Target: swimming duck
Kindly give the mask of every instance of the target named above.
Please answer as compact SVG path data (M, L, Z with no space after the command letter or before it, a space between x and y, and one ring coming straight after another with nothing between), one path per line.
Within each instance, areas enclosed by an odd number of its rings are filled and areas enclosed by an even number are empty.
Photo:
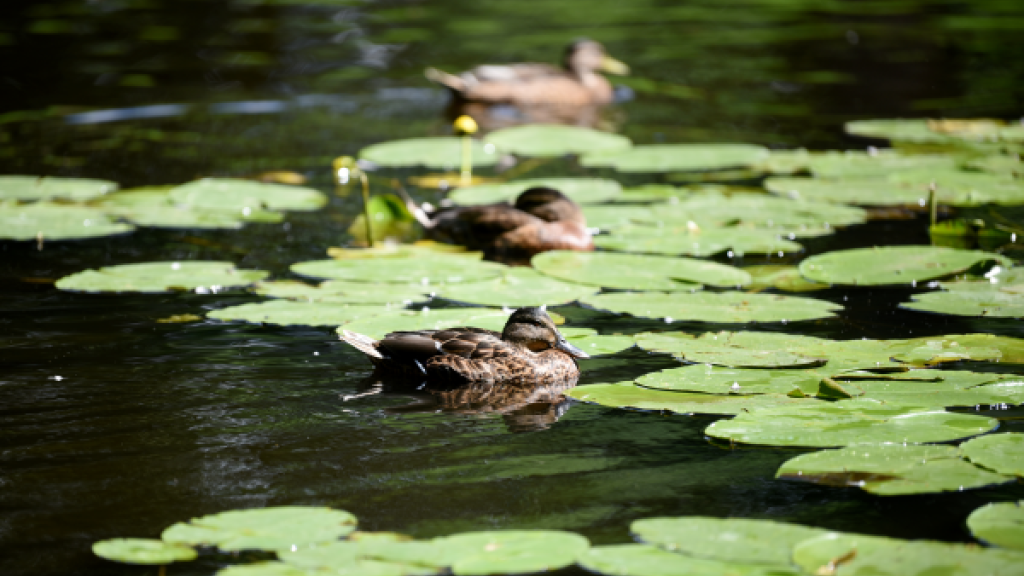
M482 383L497 385L527 385L538 386L570 381L574 384L580 373L575 358L589 358L586 353L566 341L543 308L525 307L517 310L511 315L501 333L473 327L460 327L448 329L392 332L379 341L358 333L343 330L340 338L368 356L378 373L425 382L429 387L447 389Z
M603 46L596 41L581 39L570 43L565 50L562 68L540 63L523 63L503 65L482 65L456 75L449 74L430 67L424 72L428 79L448 87L460 98L467 101L521 105L547 104L569 106L579 106L609 103L613 101L614 93L612 86L598 71L616 74L628 74L629 68L625 64L606 55Z
M537 253L553 250L591 251L595 248L583 214L578 205L555 188L533 187L520 194L512 206L506 202L486 205L444 208L429 214L407 199L408 206L432 239L465 246L472 250L482 250L487 259L513 263L526 262Z

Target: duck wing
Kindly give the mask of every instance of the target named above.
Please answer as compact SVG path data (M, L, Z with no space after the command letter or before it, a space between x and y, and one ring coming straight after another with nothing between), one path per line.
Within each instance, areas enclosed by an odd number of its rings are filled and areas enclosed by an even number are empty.
M431 235L440 240L466 246L473 250L486 248L494 243L502 235L521 227L542 223L540 219L533 215L517 209L508 204L493 204L489 205L454 208L440 212L434 217L430 230Z
M510 346L501 339L500 333L473 327L460 327L444 330L432 330L392 332L379 342L378 349L389 359L424 362L438 356L456 356L467 359L480 360L506 356L512 352Z
M538 63L518 63L503 65L481 65L460 74L461 78L468 84L488 82L521 82L561 75L567 75L565 70L548 64Z

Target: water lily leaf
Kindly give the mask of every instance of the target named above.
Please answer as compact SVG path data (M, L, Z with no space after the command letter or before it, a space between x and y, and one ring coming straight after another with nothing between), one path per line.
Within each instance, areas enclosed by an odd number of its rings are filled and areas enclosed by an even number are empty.
M400 541L386 537L364 538L355 541L340 541L296 551L288 550L278 551L278 556L282 562L308 570L330 570L335 573L345 573L360 574L367 573L398 576L405 575L432 574L441 571L444 565L443 549L432 542Z
M91 238L121 234L133 231L134 227L129 224L115 222L105 213L94 208L52 204L43 202L22 206L0 204L0 239L15 240L36 240L41 237L45 240L67 240Z
M324 206L327 202L327 197L315 189L297 186L260 183L247 180L208 178L175 187L168 194L172 202L183 204L198 208L207 208L239 211L245 216L247 208L250 212L263 209L274 210L293 210L304 211L315 210Z
M238 305L211 311L206 315L210 318L227 321L239 320L253 323L285 325L336 326L356 320L368 318L390 311L390 307L377 305L353 305L318 302L298 302L287 300L275 300L273 301Z
M839 203L844 204L884 206L891 205L904 205L925 206L929 200L929 191L927 186L893 183L878 178L850 178L838 180L827 180L811 178L769 178L763 183L766 189L781 196L798 200ZM946 204L954 203L957 198L947 193L939 196L939 201Z
M798 149L794 150L771 150L769 156L762 160L752 166L756 170L772 174L782 174L786 175L793 174L805 171L809 169L809 165L811 153L804 149Z
M520 307L525 306L559 305L568 303L597 292L597 288L560 281L527 268L508 268L499 278L477 283L447 285L439 289L438 295L449 300L484 306Z
M999 425L996 419L980 416L955 414L939 410L902 407L887 407L882 404L859 402L849 404L820 402L812 405L762 410L741 415L732 420L714 422L705 431L709 436L738 443L778 446L831 447L873 444L945 442L989 432Z
M168 193L174 186L155 186L122 191L102 197L90 204L109 214L113 214L140 226L170 228L235 229L241 228L246 222L280 222L285 217L282 213L269 210L255 209L236 209L194 208L188 205L174 202Z
M734 228L670 229L632 226L618 228L610 235L602 235L594 238L594 246L607 249L641 253L705 257L728 251L738 256L749 254L777 254L800 252L804 248L798 243L780 238L778 232L770 230L750 230Z
M1019 293L1002 291L1000 287L993 286L987 291L958 291L954 292L940 291L913 295L913 302L900 304L900 308L951 315L1014 318L1024 318L1024 300Z
M613 335L586 335L574 337L569 335L568 329L564 328L560 328L560 332L567 337L570 343L579 348L591 356L597 356L614 354L635 346L635 344L632 336Z
M163 532L161 537L165 542L196 545L201 544L216 544L221 551L235 551L253 549L272 551L276 550L305 548L337 540L355 530L356 518L346 511L320 507L283 506L258 509L228 511L192 519L189 523L180 523L173 525Z
M1002 473L1024 477L1024 433L1001 433L973 439L961 445L961 450L965 457L980 466Z
M974 172L948 168L936 170L914 170L899 172L890 175L888 179L894 183L921 188L926 188L934 183L940 199L949 199L949 203L959 206L974 206L986 203L992 203L1004 205L1016 205L1024 203L1024 182L1014 179L1009 175Z
M404 244L386 243L376 244L372 247L352 248L331 247L326 251L330 257L341 260L384 258L404 258L441 255L448 256L457 256L479 260L483 258L483 253L478 251L469 251L466 247L457 245L447 244L430 240L420 240L410 244Z
M781 576L796 575L795 571L782 570L776 567L753 566L703 559L666 551L656 546L637 544L621 544L593 547L580 556L578 561L581 566L589 571L610 576L676 576L685 574L691 576L767 576L772 575Z
M894 172L906 170L953 168L956 164L956 159L947 155L907 155L896 151L885 150L869 153L860 151L830 152L811 155L809 162L811 170L816 177L825 178L872 177L884 178Z
M652 206L594 205L583 206L583 213L588 226L599 228L603 230L612 230L630 226L636 223L658 223L657 209L666 205L659 204Z
M92 179L10 175L0 176L0 200L37 201L41 200L60 199L82 202L99 197L117 190L118 184L112 181Z
M1024 176L1024 163L1018 155L990 155L971 160L966 163L966 167L991 173L1012 175L1018 178Z
M216 572L214 576L316 576L317 572L296 567L282 562L271 561L229 566ZM402 574L383 571L379 573L366 569L367 567L361 565L357 567L366 570L357 574L371 576L402 576ZM348 572L339 571L334 573L349 576Z
M1000 503L990 503L975 510L967 519L967 524L972 533L976 538L989 544L1015 550L1024 551L1024 510L1021 506L1022 502L1002 502Z
M684 332L645 332L635 336L637 345L644 349L654 352L665 352L685 361L737 368L790 368L819 366L825 363L825 359L802 356L783 349L755 349L732 345L726 342L724 337L722 342L706 338L696 339Z
M461 205L475 205L505 202L513 203L518 196L527 189L542 186L557 189L578 204L597 204L609 201L619 196L622 190L621 185L616 181L598 178L538 178L520 180L498 184L489 184L460 188L452 192L448 197L455 203Z
M906 446L897 444L827 450L806 454L790 459L779 468L775 477L843 487L858 487L870 493L881 495L898 495L958 491L1012 481L1013 477L993 473L972 465L961 459L957 448L946 446Z
M693 222L700 228L708 228L710 222L714 226L730 226L734 227L773 230L788 238L820 236L833 233L835 228L867 222L867 212L861 208L822 202L787 199L762 193L735 192L728 196L712 191L693 194L680 202L664 207L658 207L658 221L664 227L693 227Z
M676 291L699 289L698 282L721 287L731 287L749 284L751 280L750 275L735 267L700 260L643 255L607 253L603 252L585 253L566 251L552 251L537 255L532 260L533 266L541 273L564 280L587 285L626 289Z
M395 258L338 260L334 259L303 262L292 265L291 270L297 274L319 278L325 278L357 282L370 282L403 284L420 283L425 287L438 284L449 284L481 281L500 277L507 268L503 265L460 257L436 255L430 256Z
M387 167L415 166L420 165L433 169L449 169L462 166L463 137L423 137L379 143L363 148L359 153L360 158ZM471 161L474 166L482 167L496 164L501 155L493 144L486 144L474 139L470 139L471 153Z
M403 305L431 300L434 289L417 284L410 285L392 284L375 284L337 280L327 281L315 286L297 281L276 281L260 282L253 288L253 292L264 296L308 302L322 302L336 304L380 304Z
M667 202L676 202L692 193L694 188L683 186L676 186L668 184L652 183L635 186L631 186L623 189L623 194L615 201L623 203L644 203Z
M394 331L437 330L466 326L482 328L501 332L511 312L498 309L478 308L461 308L433 309L425 308L420 311L411 310L386 312L373 317L356 320L344 326L344 329L363 334L379 339Z
M631 140L623 136L581 127L572 126L535 124L501 129L488 134L484 140L507 152L523 156L534 156L549 157L626 149L632 146Z
M862 285L883 285L906 284L934 279L959 273L973 267L1012 266L1012 261L1000 255L988 252L960 250L931 246L887 246L836 251L810 257L802 262L799 268L802 275L810 280L833 284Z
M1001 122L988 119L877 119L848 122L845 126L846 131L851 134L862 136L887 139L898 142L929 143L948 143L959 139L970 140L1018 140L1020 136L1013 126L1007 126Z
M580 302L597 309L629 314L640 317L663 318L668 322L677 321L693 321L721 323L776 322L788 322L831 317L841 306L827 301L784 295L731 292L714 293L706 292L665 294L666 293L611 293L585 297Z
M520 574L556 570L574 563L576 557L589 549L589 541L582 536L568 532L550 530L510 531L470 532L435 539L433 543L443 550L442 554L456 576L482 576L494 574Z
M90 292L165 292L177 290L193 290L199 293L215 293L222 289L249 285L267 276L267 271L236 269L232 263L219 261L183 261L179 262L156 262L120 265L79 272L63 277L56 282L56 287L63 290Z
M804 540L826 533L825 530L792 524L762 520L736 518L724 519L694 516L674 518L653 518L637 520L632 523L630 529L643 542L654 544L671 551L716 560L750 564L769 565L785 569L789 569L792 546Z
M898 361L916 365L932 365L947 362L955 362L967 360L982 361L997 361L1002 357L1002 353L997 347L972 346L957 339L942 338L924 339L916 341L907 341L897 349L893 350L892 357Z
M672 392L639 387L629 383L599 384L575 387L565 394L579 400L611 407L674 412L680 414L736 415L749 410L760 410L774 407L812 403L826 403L818 400L795 398L773 394L746 396Z
M790 292L806 292L827 289L829 285L807 280L799 273L798 267L786 265L761 265L744 267L743 270L751 274L753 281L747 288L755 290L772 288Z
M590 167L610 167L623 172L710 171L752 165L768 157L769 151L764 147L746 144L705 143L707 144L659 144L635 146L626 150L597 152L585 155L581 159L581 164Z
M644 375L636 380L637 385L654 389L715 394L753 395L760 394L788 394L795 389L799 390L804 397L816 394L821 377L813 373L796 370L772 370L725 368L702 364L694 365L664 370Z
M187 561L194 560L197 556L197 551L188 546L167 543L161 540L136 538L119 538L95 542L92 547L93 553L103 558L119 562L134 564L166 564L178 561Z

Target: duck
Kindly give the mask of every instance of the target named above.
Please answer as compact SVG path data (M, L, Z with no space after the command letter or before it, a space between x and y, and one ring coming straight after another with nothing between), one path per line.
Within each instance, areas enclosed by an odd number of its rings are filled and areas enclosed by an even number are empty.
M423 227L428 238L482 251L485 259L511 263L524 263L538 253L553 250L594 251L591 232L580 207L557 189L543 186L529 188L520 194L512 205L506 202L482 205L443 208L429 213L422 207L418 206L407 197L406 204Z
M454 75L429 67L424 72L428 79L451 89L458 100L495 104L580 106L610 104L614 99L614 91L611 85L598 71L624 75L629 73L629 66L607 55L603 46L598 42L587 39L576 39L565 48L562 68L540 63L522 63L499 65L482 65Z
M365 335L343 329L339 338L366 355L375 367L375 372L381 376L417 381L426 389L449 390L469 386L548 386L570 382L574 386L581 373L576 360L590 358L587 354L567 341L559 332L543 307L522 307L512 313L501 332L472 327L459 327L446 329L391 332L379 341Z

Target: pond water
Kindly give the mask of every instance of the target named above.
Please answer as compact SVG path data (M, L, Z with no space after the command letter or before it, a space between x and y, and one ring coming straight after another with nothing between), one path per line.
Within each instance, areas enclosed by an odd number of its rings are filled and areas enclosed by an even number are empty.
M420 537L491 528L558 528L578 531L597 543L629 542L629 521L658 514L764 518L888 536L970 542L963 519L987 501L1024 498L1020 484L954 494L890 497L773 479L778 465L800 452L780 449L729 449L706 442L703 431L712 418L669 416L572 403L541 414L454 413L415 409L417 398L396 393L343 399L368 389L369 363L327 328L288 328L223 322L157 323L157 319L259 300L242 292L213 295L91 295L57 291L54 279L86 268L155 260L225 259L288 279L288 264L324 257L325 248L353 242L346 231L359 209L359 196L333 196L328 208L234 231L138 231L128 236L73 242L0 242L0 571L4 574L142 574L156 571L107 563L88 552L93 540L121 536L153 537L173 522L226 509L287 504L329 505L354 512L364 529L401 531ZM543 3L451 0L427 2L103 0L21 3L0 24L0 173L101 177L128 187L287 169L305 174L314 186L331 193L329 160L379 141L450 132L445 94L421 77L428 64L453 71L486 61L555 60L569 38L592 36L634 69L625 98L601 119L638 143L732 141L782 148L845 149L883 143L846 136L841 127L846 120L879 117L1013 117L1024 111L1024 6L1015 1L747 1L725 9L719 2L576 0ZM912 290L829 289L813 295L846 306L836 319L749 328L837 338L889 338L977 332L1024 336L1018 321L967 319L898 310ZM847 247L928 242L926 215L916 219L876 221L805 243L806 255ZM676 364L670 357L633 350L583 364L583 384L619 381ZM655 324L564 306L571 324L626 334L651 329ZM538 168L529 176L615 174L560 161ZM173 567L174 574L211 574L215 560ZM696 333L739 327L677 322L672 328ZM779 262L780 258L721 259L736 266ZM660 175L617 177L630 184L663 181ZM1024 425L1008 419L1000 429L1024 431Z

